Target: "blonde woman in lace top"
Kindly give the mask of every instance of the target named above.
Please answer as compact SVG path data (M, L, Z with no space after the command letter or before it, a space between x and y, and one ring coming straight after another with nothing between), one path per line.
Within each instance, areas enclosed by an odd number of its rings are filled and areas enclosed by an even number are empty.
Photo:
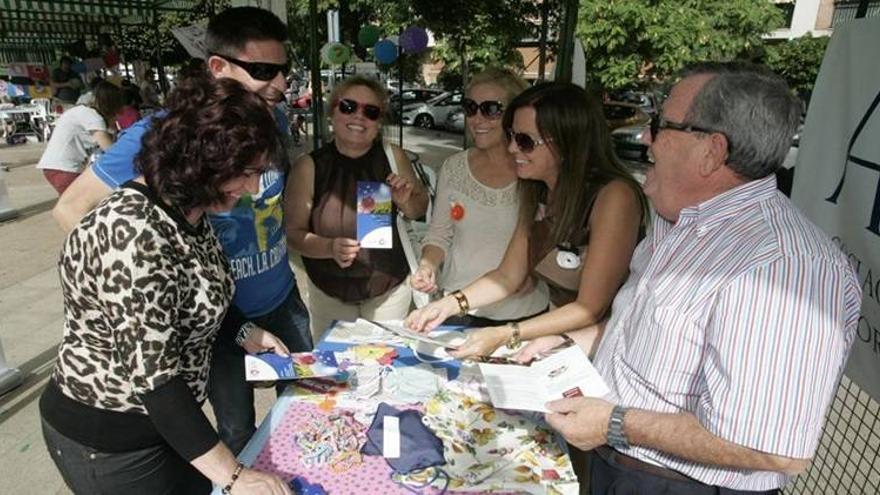
M508 102L525 89L526 85L522 79L507 70L489 69L475 76L468 87L463 103L468 131L473 139L473 146L448 158L441 169L434 210L428 234L424 241L418 271L410 278L413 289L431 293L439 291L448 293L465 287L486 273L498 267L517 224L520 201L514 159L509 152L501 117ZM526 318L546 310L548 303L547 287L543 282L536 284L528 280L516 295L472 311L469 316L456 322L474 326L492 326Z

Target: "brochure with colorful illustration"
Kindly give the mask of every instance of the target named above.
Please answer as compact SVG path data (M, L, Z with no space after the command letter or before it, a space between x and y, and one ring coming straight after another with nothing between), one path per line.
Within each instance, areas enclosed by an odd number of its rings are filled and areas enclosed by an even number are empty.
M393 244L391 187L382 182L370 181L357 181L357 238L362 248L391 249Z
M315 351L304 353L294 353L288 356L281 356L272 352L245 355L245 365L246 381L252 381L290 380L295 379L333 376L339 373L338 365L335 354L330 351Z
M549 412L545 407L546 403L558 399L581 396L594 397L602 397L610 393L607 385L580 348L574 344L539 360L533 361L529 364L502 364L480 363L479 367L485 381L493 406L497 408Z

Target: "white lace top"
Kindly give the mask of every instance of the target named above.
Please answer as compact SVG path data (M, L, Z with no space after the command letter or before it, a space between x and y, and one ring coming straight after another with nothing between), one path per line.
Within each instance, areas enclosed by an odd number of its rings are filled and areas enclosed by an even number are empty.
M440 172L436 197L428 234L422 243L437 246L445 252L445 259L438 281L438 286L445 292L461 289L500 264L517 223L519 198L516 181L503 188L498 189L485 186L473 176L468 161L468 149L450 156L444 163ZM532 315L546 308L548 304L548 289L541 281L529 292L512 296L497 303L471 311L474 315L499 320L514 319Z

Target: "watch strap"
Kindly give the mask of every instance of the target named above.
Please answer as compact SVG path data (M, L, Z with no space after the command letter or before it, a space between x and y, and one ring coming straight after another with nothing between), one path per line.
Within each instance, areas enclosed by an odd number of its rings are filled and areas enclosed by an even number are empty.
M628 449L630 446L627 440L624 429L624 419L627 409L619 405L615 405L609 419L607 435L607 444L616 449Z

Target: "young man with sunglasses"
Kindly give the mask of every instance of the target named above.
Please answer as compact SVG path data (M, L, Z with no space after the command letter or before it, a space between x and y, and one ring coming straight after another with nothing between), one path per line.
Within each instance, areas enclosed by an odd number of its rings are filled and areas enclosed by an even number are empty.
M282 197L288 164L278 164L261 176L259 194L242 198L231 213L209 217L230 263L236 282L235 298L224 322L224 327L235 327L236 342L218 340L214 346L209 395L217 419L219 435L235 454L241 450L255 430L252 386L245 381L243 348L251 352L273 349L279 352L312 350L308 313L298 291L289 262L283 223ZM287 38L287 27L269 11L251 7L230 8L212 18L206 31L207 68L212 76L235 79L252 92L262 97L278 116L279 111L274 105L282 100L290 67L283 44ZM132 160L141 148L141 138L150 127L151 119L147 117L126 130L115 144L63 196L52 213L67 231L86 213L114 189L138 175ZM279 124L279 130L266 128L265 132L290 132Z
M777 191L774 171L782 164L799 121L800 105L782 79L762 68L734 63L698 65L687 70L669 95L647 141L655 162L643 187L657 214L652 230L637 248L630 265L630 277L617 294L609 321L569 335L582 345L601 337L594 364L612 391L607 400L591 398L565 399L548 403L547 422L579 449L592 450L591 493L629 493L725 494L776 493L809 465L856 333L861 297L858 279L841 250ZM534 353L559 340L533 343L525 352Z

